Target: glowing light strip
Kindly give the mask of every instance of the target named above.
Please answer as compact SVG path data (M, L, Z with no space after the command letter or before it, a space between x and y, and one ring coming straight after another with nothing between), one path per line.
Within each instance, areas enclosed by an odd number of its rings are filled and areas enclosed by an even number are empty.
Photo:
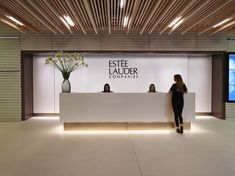
M13 17L11 16L5 15L5 16L13 21L18 24L22 26L25 25Z
M169 24L168 28L169 27L171 27L175 25L182 17L181 16L176 18Z
M231 20L231 18L228 18L224 20L213 26L213 28L215 28L222 25L227 22Z
M64 16L66 15L63 16L65 20L70 26L74 26L75 25L70 16Z
M128 18L126 15L124 18L124 22L123 26L126 27L127 26Z
M183 21L183 19L182 19L176 23L172 28L172 30L173 30L179 26Z
M123 8L124 6L125 0L121 0L120 4L120 8Z
M60 18L61 20L68 29L70 30L70 27L68 23L61 17Z
M0 39L19 39L19 37L0 37Z
M23 33L26 33L23 31L17 26L11 23L10 22L0 18L0 22L1 21L14 28L19 31Z

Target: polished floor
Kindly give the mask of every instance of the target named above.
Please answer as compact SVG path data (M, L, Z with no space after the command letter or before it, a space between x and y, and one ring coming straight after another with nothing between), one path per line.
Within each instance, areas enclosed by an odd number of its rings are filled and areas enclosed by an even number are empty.
M235 176L235 120L220 120L212 117L202 116L196 119L192 124L192 130L186 131L183 135L177 134L172 130L140 131L133 131L129 132L121 131L108 131L70 132L63 132L63 126L56 117L47 118L45 117L36 117L24 122L0 122L0 176L102 176L200 176Z

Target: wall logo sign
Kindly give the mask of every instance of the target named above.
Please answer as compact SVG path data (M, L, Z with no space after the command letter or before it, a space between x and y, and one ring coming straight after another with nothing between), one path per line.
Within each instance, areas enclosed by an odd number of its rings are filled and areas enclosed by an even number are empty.
M128 60L121 59L123 60L109 60L109 78L112 79L137 79L138 77L138 69L135 67L129 67Z

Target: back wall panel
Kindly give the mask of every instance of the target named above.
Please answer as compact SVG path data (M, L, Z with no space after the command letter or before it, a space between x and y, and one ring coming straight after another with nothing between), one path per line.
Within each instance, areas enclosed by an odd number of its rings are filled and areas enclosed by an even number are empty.
M205 56L204 55L192 58L186 54L159 54L141 53L137 54L123 53L84 53L87 62L89 66L73 72L70 77L70 80L72 88L72 92L101 92L105 83L109 83L111 85L111 89L115 92L147 92L150 84L154 83L158 92L168 92L170 87L173 83L173 75L177 73L181 74L185 82L189 89L189 92L196 92L196 112L211 112L211 57ZM59 113L59 92L61 92L61 86L63 79L59 71L55 70L53 66L45 65L45 60L49 54L34 55L34 113ZM128 60L128 66L138 68L138 79L129 79L125 78L119 79L109 79L109 60L122 60L120 59ZM194 84L199 81L200 79L200 84ZM193 68L201 68L199 69L195 69Z

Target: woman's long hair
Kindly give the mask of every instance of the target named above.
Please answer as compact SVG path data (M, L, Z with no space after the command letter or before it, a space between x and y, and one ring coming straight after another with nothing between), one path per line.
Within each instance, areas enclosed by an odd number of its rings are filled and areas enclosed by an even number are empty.
M148 93L149 92L156 92L155 87L155 85L154 84L150 84L149 89Z
M104 91L102 92L111 92L110 89L110 85L106 83L104 86Z
M177 89L182 93L184 93L184 83L182 78L180 74L175 74L174 77L174 79L176 83L176 89Z

